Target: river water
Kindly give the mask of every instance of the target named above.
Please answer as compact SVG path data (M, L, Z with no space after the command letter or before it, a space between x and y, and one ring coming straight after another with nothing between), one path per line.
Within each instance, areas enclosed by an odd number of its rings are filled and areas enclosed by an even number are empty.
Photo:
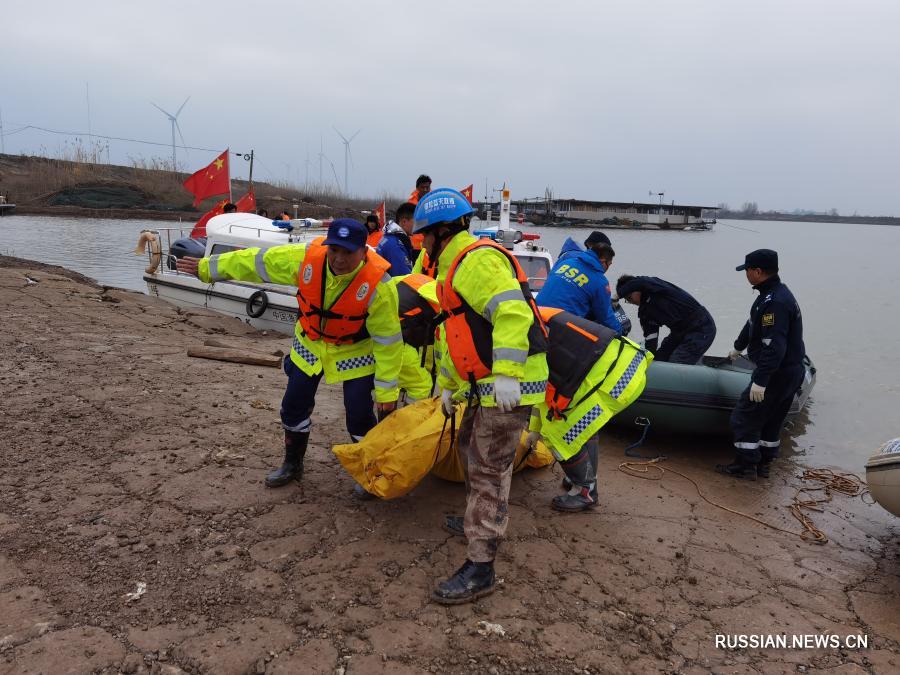
M607 230L617 254L609 275L613 284L620 273L659 276L686 289L711 311L719 330L711 354L725 355L745 321L756 294L734 267L742 262L746 252L758 248L775 248L779 253L782 279L789 285L802 307L807 351L819 371L808 410L795 421L789 451L805 463L818 466L830 465L861 472L866 459L885 441L900 435L900 419L894 418L900 408L900 359L896 337L900 332L900 294L897 289L896 252L900 243L900 227L866 225L753 221L720 221L712 232L686 232ZM57 264L94 278L103 284L144 291L141 275L148 258L132 254L140 230L178 227L178 223L131 220L99 220L21 216L0 218L0 253ZM542 235L542 243L556 256L567 235L583 241L589 231L548 228L527 228ZM636 332L640 336L634 307L628 307Z

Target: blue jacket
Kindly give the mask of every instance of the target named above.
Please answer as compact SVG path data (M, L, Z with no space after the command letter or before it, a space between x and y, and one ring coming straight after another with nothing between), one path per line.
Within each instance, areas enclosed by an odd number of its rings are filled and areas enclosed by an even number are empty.
M416 258L416 253L406 233L396 223L390 222L386 228L382 238L375 249L378 254L392 265L388 272L391 277L410 274Z
M802 365L805 354L801 311L795 298L786 285L776 275L754 287L760 294L751 307L750 317L734 344L736 350L747 349L749 358L756 366L751 381L765 388L776 371Z
M541 306L560 308L621 333L622 327L611 305L611 291L602 263L595 253L583 249L570 237L563 245L559 258L539 294L537 302Z

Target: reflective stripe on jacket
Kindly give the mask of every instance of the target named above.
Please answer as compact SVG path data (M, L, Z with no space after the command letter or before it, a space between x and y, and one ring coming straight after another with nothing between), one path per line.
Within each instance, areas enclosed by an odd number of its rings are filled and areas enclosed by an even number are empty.
M460 232L452 237L438 259L438 285L442 308L450 314L440 331L442 339L435 349L441 353L438 380L442 388L455 390L457 398L464 398L474 379L476 392L484 406L494 406L493 382L496 375L512 376L520 381L521 405L531 405L543 399L547 376L543 328L529 293L527 299L520 280L525 278L514 258L506 251L489 240L480 240L467 232Z
M584 378L571 400L573 401L562 417L553 417L545 399L534 406L528 430L540 432L545 442L558 460L565 461L577 454L588 440L593 436L615 415L636 400L643 392L646 382L646 369L653 359L653 355L626 337L615 337Z
M598 359L602 357L608 347L617 335L616 331L563 310L547 307L539 307L540 313L547 326L549 334L549 346L547 356L549 374L545 400L551 417L557 418L563 417L579 387Z
M364 325L369 337L352 344L338 344L312 339L302 328L300 322L296 322L290 357L295 365L308 375L324 374L326 383L333 383L375 374L375 397L377 402L395 401L399 393L397 380L402 358L402 339L399 322L396 293L385 292L382 281L389 279L384 275L376 285L374 293L370 294ZM264 249L254 248L231 252L202 259L199 265L199 278L207 283L226 280L233 280L296 286L308 244L291 244ZM325 307L331 308L367 263L363 262L355 271L342 275L335 275L325 264Z

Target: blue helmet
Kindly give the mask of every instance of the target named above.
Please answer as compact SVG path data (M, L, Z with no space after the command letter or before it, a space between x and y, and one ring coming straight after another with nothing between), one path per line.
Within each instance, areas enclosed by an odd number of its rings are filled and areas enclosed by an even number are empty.
M428 193L420 199L415 209L414 218L413 234L418 233L436 226L450 223L473 213L474 209L465 196L456 190L449 188L438 188Z

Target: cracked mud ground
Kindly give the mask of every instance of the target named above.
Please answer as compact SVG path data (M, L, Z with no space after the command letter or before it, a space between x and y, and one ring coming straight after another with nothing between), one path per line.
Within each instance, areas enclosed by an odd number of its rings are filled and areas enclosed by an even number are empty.
M600 473L601 507L589 515L563 516L548 509L560 479L558 467L516 475L512 484L510 529L496 566L502 582L497 593L474 604L447 609L427 601L434 582L455 570L464 557L463 544L438 527L444 514L462 512L463 486L429 478L407 499L359 504L351 496L352 483L329 450L345 438L339 388L322 386L303 482L274 491L263 488L262 475L280 459L279 403L284 382L281 370L187 358L185 349L214 334L239 343L286 347L286 338L261 335L234 320L204 312L186 312L137 293L106 288L62 269L2 257L0 271L0 673L122 672L132 673L697 672L898 672L900 668L900 523L874 506L838 496L815 521L832 539L821 547L761 527L704 504L689 484L672 475L653 483L617 472L626 436L605 435ZM792 465L782 462L770 483L738 484L709 471L714 458L683 450L673 451L668 464L700 480L712 497L790 529L799 529L785 508L796 482ZM716 650L714 634L822 634L868 634L866 650ZM502 626L506 635L478 633L483 621Z

